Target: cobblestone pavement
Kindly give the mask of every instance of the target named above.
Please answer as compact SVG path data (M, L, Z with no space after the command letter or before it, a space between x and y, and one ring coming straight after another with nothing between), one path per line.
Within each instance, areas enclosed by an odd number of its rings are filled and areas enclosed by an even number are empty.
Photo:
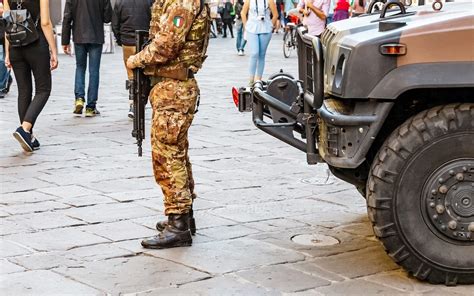
M148 251L140 247L140 238L155 235L154 222L163 218L162 197L152 175L149 145L147 141L144 158L137 158L136 147L130 135L131 123L127 118L127 94L124 88L125 77L120 54L104 55L103 60L99 108L103 116L95 118L72 117L74 60L63 55L60 60L60 69L54 72L54 93L34 129L43 147L32 155L24 154L11 134L17 126L15 90L5 99L0 99L1 237L1 295L44 294L90 294L94 295L135 293L142 295L308 295L430 294L472 295L472 287L454 287L434 286L411 279L394 264L374 237L366 215L365 201L354 188L332 177L325 165L309 166L305 164L305 155L259 131L252 125L249 114L238 114L230 98L230 86L247 84L247 57L239 57L234 53L233 40L215 39L211 41L209 57L204 69L198 76L202 90L201 107L191 131L191 154L200 199L195 202L198 230L193 247L167 250ZM281 54L281 34L272 40L267 60L267 75L283 68L296 74L296 58L284 59ZM295 243L291 237L305 235L326 235L337 239L338 244L330 246L308 246Z

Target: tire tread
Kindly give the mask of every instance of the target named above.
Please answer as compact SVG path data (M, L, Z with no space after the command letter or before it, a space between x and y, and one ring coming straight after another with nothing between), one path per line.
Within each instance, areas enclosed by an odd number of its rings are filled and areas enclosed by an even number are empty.
M451 285L459 283L474 283L474 277L472 273L458 273L433 266L413 253L404 243L393 221L393 212L392 187L396 182L403 166L413 153L424 144L450 132L461 128L470 129L474 128L474 103L460 103L439 106L423 111L409 119L394 131L383 144L373 162L367 183L367 200L368 216L375 234L384 246L388 255L396 262L420 280L426 280L432 283Z

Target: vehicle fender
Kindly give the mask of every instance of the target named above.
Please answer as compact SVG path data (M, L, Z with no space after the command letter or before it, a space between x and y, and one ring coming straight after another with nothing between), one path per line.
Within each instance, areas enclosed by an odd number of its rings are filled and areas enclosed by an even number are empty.
M445 62L443 63L437 63L415 64L405 65L397 68L388 73L375 87L370 93L369 98L386 99L395 99L405 92L412 89L431 88L447 88L474 87L474 62Z

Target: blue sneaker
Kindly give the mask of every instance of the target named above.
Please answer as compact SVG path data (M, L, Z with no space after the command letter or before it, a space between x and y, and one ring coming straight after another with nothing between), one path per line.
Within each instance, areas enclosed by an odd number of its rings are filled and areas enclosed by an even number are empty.
M32 141L31 141L33 149L34 150L39 150L40 148L40 144L38 140L33 135L32 137Z
M18 142L19 142L23 149L27 152L33 152L33 145L31 141L31 134L27 132L20 126L16 130L13 134L13 135Z

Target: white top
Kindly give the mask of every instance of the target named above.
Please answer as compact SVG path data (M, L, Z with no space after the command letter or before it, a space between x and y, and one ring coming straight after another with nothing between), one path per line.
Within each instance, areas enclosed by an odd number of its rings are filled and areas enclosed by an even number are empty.
M250 1L250 5L249 9L248 18L245 29L246 31L254 34L271 33L273 30L273 26L271 20L270 13L269 2L274 0L245 0Z

